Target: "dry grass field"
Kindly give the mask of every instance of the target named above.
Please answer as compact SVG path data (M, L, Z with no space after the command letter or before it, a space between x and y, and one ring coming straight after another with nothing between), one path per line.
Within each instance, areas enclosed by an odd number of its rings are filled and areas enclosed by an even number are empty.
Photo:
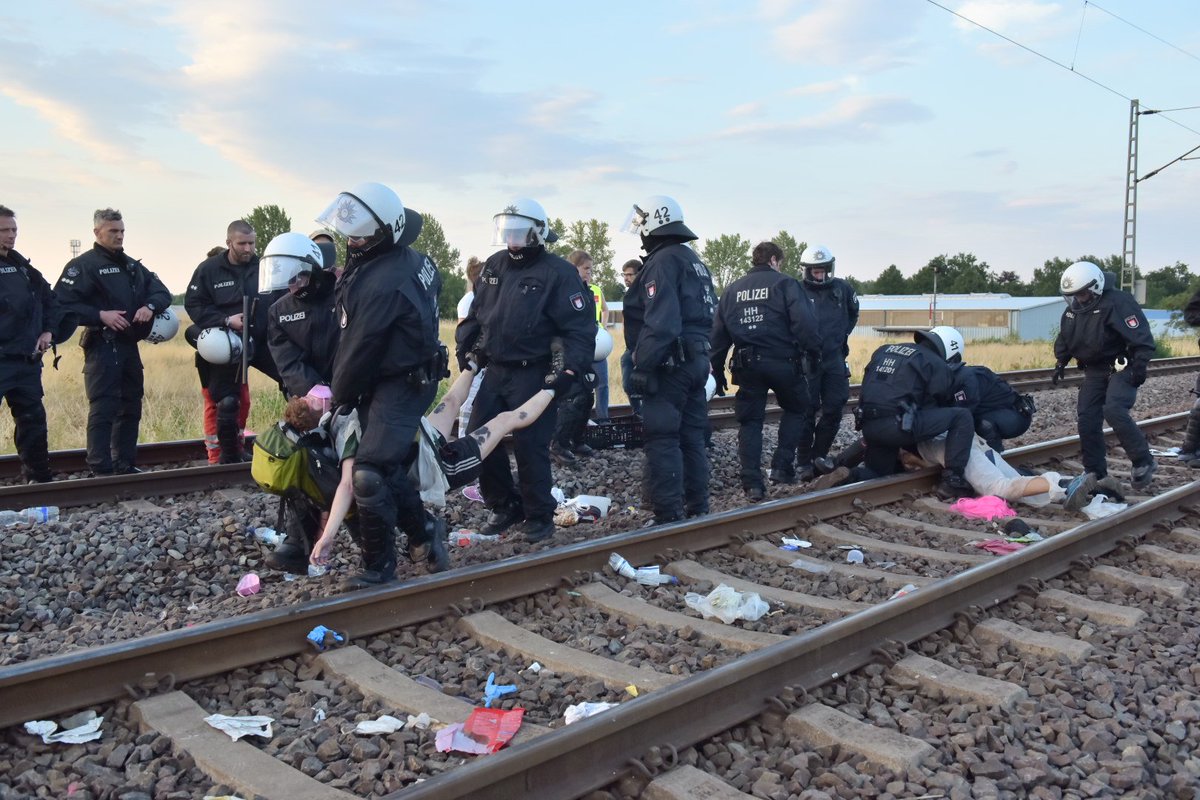
M146 389L141 434L142 442L200 438L203 434L200 388L193 362L194 352L181 335L162 345L142 345ZM63 356L58 372L48 367L43 372L51 450L84 447L87 409L82 380L83 353L78 349L78 335L58 351ZM982 363L997 371L1053 366L1053 356L1048 342L967 342L966 352L969 363ZM283 401L274 384L252 369L250 379L253 398L249 429L259 431L282 415ZM620 386L620 357L625 348L619 330L613 330L616 345L609 358L610 404L621 404L627 400ZM872 351L884 341L876 338L852 338L850 360L854 383L858 381ZM0 453L14 453L12 419L6 407L0 411ZM1200 351L1194 338L1181 338L1169 342L1175 355L1197 355ZM442 322L441 338L453 349L454 322Z

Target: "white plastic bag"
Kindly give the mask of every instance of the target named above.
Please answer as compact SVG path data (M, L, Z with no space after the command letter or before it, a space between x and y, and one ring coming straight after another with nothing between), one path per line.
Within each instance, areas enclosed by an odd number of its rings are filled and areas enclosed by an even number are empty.
M1090 519L1094 520L1111 516L1128 508L1128 504L1122 503L1109 502L1107 497L1102 494L1096 494L1087 505L1079 510Z
M741 593L724 584L720 584L706 596L695 593L687 593L684 598L687 605L700 613L705 618L715 617L728 624L740 619L751 621L757 620L769 611L769 605L761 599L757 593Z

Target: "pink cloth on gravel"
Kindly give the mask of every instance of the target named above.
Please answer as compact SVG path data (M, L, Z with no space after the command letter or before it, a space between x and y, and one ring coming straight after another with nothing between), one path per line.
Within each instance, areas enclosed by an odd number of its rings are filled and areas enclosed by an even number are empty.
M961 498L951 505L950 509L970 518L989 519L1011 517L1016 516L1016 512L1011 508L1005 500L999 497L989 495L976 498Z
M1003 555L1015 552L1025 547L1023 543L1011 542L1002 539L990 539L975 543L976 546L989 552L996 555Z

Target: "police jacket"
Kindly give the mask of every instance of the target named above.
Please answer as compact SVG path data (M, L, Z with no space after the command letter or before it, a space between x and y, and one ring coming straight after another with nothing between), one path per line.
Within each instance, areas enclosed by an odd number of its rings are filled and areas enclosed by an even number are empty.
M1188 301L1183 311L1183 315L1187 324L1194 326L1200 326L1200 290L1197 290Z
M565 368L579 375L590 369L595 348L596 314L591 292L579 277L576 269L564 259L539 247L525 249L519 258L512 257L506 249L487 258L475 287L475 298L467 317L459 324L456 333L456 349L460 356L474 349L481 349L490 360L503 364L540 361L547 362L550 356L550 340L557 336L563 339Z
M866 416L872 409L884 412L898 411L903 405L912 404L919 408L949 404L954 383L954 373L949 365L937 354L925 347L912 343L899 343L882 346L875 351L865 371L860 392L860 402Z
M721 297L715 313L710 337L713 363L723 365L730 344L740 349L751 348L760 356L781 359L796 359L809 352L818 357L821 347L822 335L807 292L799 281L766 265L756 265L751 271L731 284Z
M408 377L418 368L425 368L438 351L438 299L442 282L439 271L431 259L407 246L390 245L359 259L352 258L335 289L335 317L341 332L330 385L335 403L348 403L370 394L382 380Z
M651 370L663 365L671 355L676 341L682 339L689 343L703 343L706 347L712 330L716 299L710 274L696 252L686 245L672 240L655 247L649 252L637 277L626 293L623 311L627 349L633 354L635 369Z
M316 285L310 284L309 293L304 297L287 292L270 306L268 313L268 345L285 389L290 396L303 396L318 384L329 385L332 381L334 363L340 332L335 314L334 277L332 273L320 272L315 275Z
M1142 309L1129 293L1113 288L1105 291L1088 308L1074 309L1070 306L1063 312L1059 333L1055 341L1054 350L1057 361L1064 364L1074 358L1080 366L1111 366L1118 357L1125 357L1131 360L1149 360L1153 355L1155 343Z
M840 278L833 279L815 285L811 283L804 284L813 303L822 339L822 354L826 360L840 362L849 355L848 339L857 323L859 316L859 302L853 287L846 281Z
M259 260L256 255L247 265L232 265L227 258L228 251L223 251L201 262L194 271L185 296L185 308L192 321L202 329L225 326L225 318L243 313L243 296L249 297L253 311L248 322L251 337L259 347L265 343L268 327L268 308L282 293L276 293L263 297L258 296L258 276Z
M986 367L974 365L962 367L955 371L954 401L956 405L969 409L973 415L1001 409L1015 409L1019 398L1017 392L1002 378Z
M0 356L29 357L35 352L37 341L42 333L57 330L60 314L59 304L48 283L39 271L17 251L10 249L6 255L0 257Z
M54 290L64 313L74 315L78 323L92 330L98 330L104 327L99 315L102 310L120 310L131 323L137 310L146 305L155 314L169 307L172 295L158 277L138 261L125 254L124 250L112 251L96 243L93 248L68 262ZM138 324L134 323L123 331L114 333L115 338L126 341L139 341L150 333L152 321Z

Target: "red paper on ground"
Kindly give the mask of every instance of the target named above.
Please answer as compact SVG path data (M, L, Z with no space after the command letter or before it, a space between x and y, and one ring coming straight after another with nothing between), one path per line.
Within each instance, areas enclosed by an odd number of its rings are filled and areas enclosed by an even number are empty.
M521 725L524 712L522 708L507 710L483 708L477 708L472 710L463 727L463 732L475 740L486 744L489 752L496 752L511 740Z

